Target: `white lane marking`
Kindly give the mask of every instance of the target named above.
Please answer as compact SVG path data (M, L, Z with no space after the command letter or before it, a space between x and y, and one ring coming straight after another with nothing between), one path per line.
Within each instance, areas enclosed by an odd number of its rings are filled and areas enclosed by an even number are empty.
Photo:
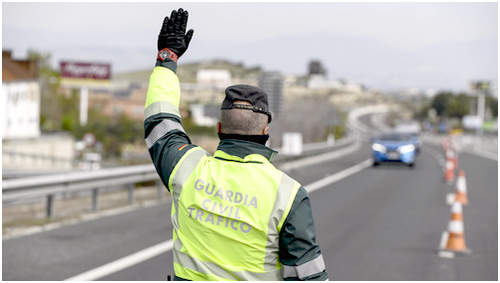
M469 146L468 146L464 143L460 145L461 147L461 152L465 152L471 154L496 161L498 161L498 152L495 152L482 149ZM437 141L432 139L432 137L429 137L423 136L423 139L425 139L425 142L431 143L435 145L436 146L441 146L441 141Z
M468 152L466 153L472 154L485 158L490 159L496 161L498 161L498 153L488 151L477 148L471 148L473 149L465 148L461 150L464 152Z
M288 162L279 167L280 170L285 171L315 164L328 161L351 153L357 150L362 144L358 142L356 142L350 146L336 151L323 154L302 159L295 161Z
M304 186L305 190L309 193L331 184L349 176L365 169L373 164L373 160L370 158L356 165L339 172L335 174L325 178L312 183L308 185Z
M455 257L455 253L447 251L439 251L438 255L441 257L446 258L453 258Z
M453 258L455 257L455 253L450 251L446 251L444 250L449 238L449 233L448 231L444 231L442 234L442 235L439 248L441 250L438 252L438 256L440 257L447 258Z
M445 250L445 247L448 241L449 237L449 233L448 231L444 231L441 238L440 249L439 253L437 254L441 257L450 258L454 258L455 256L455 252L447 250ZM462 252L466 254L470 254L473 252L469 249L464 249L466 250L462 251Z
M449 238L449 234L448 231L444 231L442 234L442 235L439 248L442 250L444 249Z
M67 279L64 281L92 281L114 273L149 259L171 250L173 246L173 242L172 239L165 242L160 243L125 257L91 270Z
M456 197L455 193L448 193L446 197L446 201L447 205L452 205L455 201Z
M438 155L436 158L437 158L438 162L442 165L444 165L446 162L446 160L442 157Z
M92 281L109 275L129 267L147 260L163 253L171 250L173 246L173 240L168 240L168 241L161 243L130 255L86 272L67 279L64 281ZM320 180L305 186L306 191L311 192L338 181L362 170L372 165L374 161L370 158L363 162Z

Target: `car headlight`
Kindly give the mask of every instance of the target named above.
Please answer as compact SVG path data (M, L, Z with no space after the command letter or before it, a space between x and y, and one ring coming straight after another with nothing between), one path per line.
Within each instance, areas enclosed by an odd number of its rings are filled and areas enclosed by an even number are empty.
M402 154L414 151L415 150L415 146L412 144L408 144L410 145L405 145L400 147L399 150L400 153Z
M375 142L372 146L372 148L375 152L376 151L383 153L386 153L387 150L386 147L380 144L376 143Z

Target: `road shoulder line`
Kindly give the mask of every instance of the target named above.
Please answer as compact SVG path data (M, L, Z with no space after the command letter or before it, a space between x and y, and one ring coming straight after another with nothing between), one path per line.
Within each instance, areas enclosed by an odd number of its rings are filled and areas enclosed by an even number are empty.
M158 244L117 260L75 276L67 279L64 281L89 281L98 279L104 277L142 262L171 250L173 246L173 239ZM306 191L309 193L336 182L356 173L363 170L372 165L373 160L370 158L349 168L305 186Z
M351 153L357 150L361 146L361 142L355 142L349 146L335 151L322 154L310 157L308 157L294 161L288 162L278 167L281 171L286 171L312 165L317 163L329 161L343 156Z
M325 178L317 181L305 186L304 187L309 194L314 191L336 182L347 177L365 169L373 165L373 160L370 158L358 164L332 175Z
M173 246L173 239L166 241L150 247L130 255L114 261L94 269L88 271L70 278L63 280L66 281L92 281L106 276L115 273L124 269L142 262L159 255L163 253L171 250Z

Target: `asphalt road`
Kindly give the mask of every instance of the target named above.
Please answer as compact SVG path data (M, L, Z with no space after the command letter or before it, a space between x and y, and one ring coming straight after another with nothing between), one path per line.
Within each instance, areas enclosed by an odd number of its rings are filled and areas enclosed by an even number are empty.
M446 204L446 195L455 191L454 186L444 183L442 167L438 161L441 148L427 143L417 159L416 166L411 168L401 164L384 164L378 167L370 167L310 193L317 231L317 240L320 244L331 280L420 280L493 280L498 281L498 162L466 153L459 154L459 164L466 174L469 203L463 210L466 243L472 253L468 255L456 254L454 258L441 257L438 252L442 234L447 228L450 217L450 206ZM45 281L66 279L100 267L171 239L170 203L166 203L36 234L2 241L3 280ZM171 250L94 279L110 281L128 280L159 281L173 274ZM287 173L305 186L356 165L370 157L371 149L368 143L362 141L359 149L352 153L332 161L291 170ZM362 121L369 123L364 116Z

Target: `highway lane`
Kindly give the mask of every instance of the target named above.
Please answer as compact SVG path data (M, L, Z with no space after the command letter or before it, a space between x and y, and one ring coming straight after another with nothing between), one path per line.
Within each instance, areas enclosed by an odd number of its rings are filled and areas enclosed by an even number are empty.
M57 229L23 237L4 240L2 248L3 280L63 280L131 254L172 238L169 204L163 204L116 215L102 218L74 225L66 226ZM165 280L166 272L164 277L155 276L155 280ZM168 264L164 264L164 268L158 269L156 273L164 271Z
M450 215L450 208L446 204L446 195L454 190L452 186L444 184L442 170L434 154L441 149L426 146L418 158L418 164L413 170L401 164L386 164L375 168L371 167L324 188L310 194L314 212L319 242L322 248L331 280L496 280L497 272L497 174L497 162L464 153L460 155L460 164L466 171L470 203L464 210L465 233L468 246L473 251L472 255L458 256L453 259L439 257L437 250L442 232L446 230ZM170 203L159 205L38 234L9 240L3 242L3 280L62 280L100 266L151 246L171 239ZM172 252L168 252L99 279L108 281L125 280L164 280L168 274L172 275ZM370 146L365 143L361 149L355 153L338 160L294 170L290 175L306 185L313 181L340 171L366 159ZM479 166L486 170L474 170Z
M379 167L373 167L312 194L318 237L318 241L322 247L331 280L437 280L437 264L432 262L439 260L436 250L439 244L442 231L445 227L449 218L449 210L444 203L445 193L440 184L442 178L441 169L432 156L424 153L418 158L419 165L412 169L400 164L385 164Z
M424 149L418 158L416 167L412 169L400 164L385 164L379 167L368 168L310 194L318 233L318 241L321 245L331 280L497 280L498 271L497 236L498 163L494 161L466 153L459 154L459 164L466 172L470 205L464 208L464 222L467 245L472 251L471 255L442 258L437 254L442 232L446 230L450 216L450 208L446 203L446 195L454 190L453 186L444 184L442 168L437 158L441 151L438 146L424 145ZM172 238L172 229L170 221L170 203L163 204L28 236L3 241L3 280L63 280L122 258ZM168 251L132 266L96 279L110 281L127 280L160 281L173 274L172 253ZM363 143L354 153L332 161L291 170L287 173L305 185L339 172L366 160L370 154L369 143Z
M464 169L466 176L469 205L464 208L464 216L465 234L467 245L472 251L472 255L469 257L457 258L457 277L461 280L476 280L475 274L484 274L484 280L490 280L497 281L498 267L498 162L468 153L459 153L459 168Z
M95 220L75 225L67 226L37 234L3 241L3 280L63 280L101 266L172 238L172 229L170 219L171 202L160 205ZM166 276L173 274L172 259L171 251L121 271L99 278L103 280L165 280ZM329 168L325 171L314 169L318 166L306 167L308 171L315 173L311 176L305 174L298 176L298 180L302 179L308 183L345 169L367 158L369 153L364 146L361 154L351 154L332 162L325 163L318 168ZM298 173L304 170L294 169Z

